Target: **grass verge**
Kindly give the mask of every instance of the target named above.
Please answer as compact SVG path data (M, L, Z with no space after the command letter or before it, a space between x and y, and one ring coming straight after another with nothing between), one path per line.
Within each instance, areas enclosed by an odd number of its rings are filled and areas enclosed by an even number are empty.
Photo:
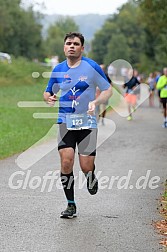
M20 101L43 101L43 92L48 80L43 78L42 73L49 70L37 64L28 61L22 58L18 59L14 59L12 64L5 64L0 62L0 70L1 74L0 79L0 116L1 120L0 127L0 159L8 157L16 153L22 152L28 148L45 135L54 123L55 120L51 119L46 120L38 119L33 119L33 112L53 112L53 108L21 108L16 105ZM36 79L32 78L32 72L39 72L40 76Z

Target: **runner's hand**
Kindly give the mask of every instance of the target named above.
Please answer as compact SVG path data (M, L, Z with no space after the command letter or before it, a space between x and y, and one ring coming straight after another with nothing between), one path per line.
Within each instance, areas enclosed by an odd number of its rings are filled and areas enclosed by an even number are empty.
M54 95L49 97L47 101L47 102L49 105L50 106L54 106L55 102L57 101L55 93Z
M95 114L96 102L95 101L91 101L91 103L90 101L88 105L88 109L87 113L91 115L94 115Z

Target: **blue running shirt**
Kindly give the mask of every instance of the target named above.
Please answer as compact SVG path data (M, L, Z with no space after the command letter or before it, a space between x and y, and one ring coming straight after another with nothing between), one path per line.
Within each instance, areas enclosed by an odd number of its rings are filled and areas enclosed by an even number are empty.
M66 123L66 114L71 113L81 114L87 112L89 102L95 100L96 89L97 85L101 91L107 90L111 86L107 79L103 71L98 64L94 61L88 58L82 57L80 65L74 68L70 68L67 64L67 60L63 61L63 62L56 66L52 72L51 77L49 81L45 91L50 93L52 95L58 93L60 90L59 108L59 112L58 119L57 123Z

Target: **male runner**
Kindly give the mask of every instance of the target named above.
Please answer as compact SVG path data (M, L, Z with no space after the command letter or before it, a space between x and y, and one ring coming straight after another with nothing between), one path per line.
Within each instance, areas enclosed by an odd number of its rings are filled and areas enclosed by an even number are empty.
M97 135L97 125L95 111L96 106L102 103L105 103L112 94L111 86L99 65L94 61L88 58L82 56L84 49L84 38L82 34L73 32L69 32L64 39L64 51L66 58L66 60L56 66L52 72L52 74L44 93L44 100L52 107L57 99L56 94L60 90L58 123L59 125L58 148L61 161L61 179L64 191L68 204L66 209L62 212L60 217L65 218L73 218L76 214L76 206L74 198L74 181L73 168L76 144L78 148L79 161L81 169L87 178L87 187L90 194L93 195L97 193L98 189L98 181L94 174L95 168L96 145ZM101 91L100 96L95 98L96 89L97 85Z

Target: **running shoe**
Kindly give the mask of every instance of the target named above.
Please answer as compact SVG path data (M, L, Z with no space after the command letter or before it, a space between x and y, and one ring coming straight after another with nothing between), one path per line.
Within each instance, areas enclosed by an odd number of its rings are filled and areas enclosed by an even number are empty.
M128 116L127 119L128 121L132 120L132 116Z
M94 173L95 172L91 173L93 172L89 172L87 175L87 188L89 192L91 195L95 195L97 193L98 189L98 181Z
M73 218L77 216L76 213L76 206L74 205L68 205L65 211L61 212L60 218L72 219Z

